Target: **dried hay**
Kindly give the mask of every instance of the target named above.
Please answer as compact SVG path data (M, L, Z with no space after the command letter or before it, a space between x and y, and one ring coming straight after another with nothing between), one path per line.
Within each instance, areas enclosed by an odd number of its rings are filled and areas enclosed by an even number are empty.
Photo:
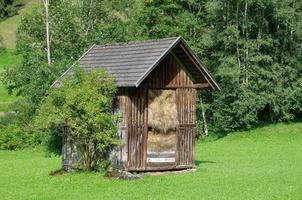
M160 134L157 132L148 131L148 138L147 142L148 152L150 153L169 152L173 152L174 154L176 147L176 140L177 140L175 131L168 131L168 133L164 134Z
M149 90L149 96L148 103L149 101L148 110L148 126L157 131L157 132L161 132L166 133L170 130L175 130L179 124L177 116L176 96L174 90Z

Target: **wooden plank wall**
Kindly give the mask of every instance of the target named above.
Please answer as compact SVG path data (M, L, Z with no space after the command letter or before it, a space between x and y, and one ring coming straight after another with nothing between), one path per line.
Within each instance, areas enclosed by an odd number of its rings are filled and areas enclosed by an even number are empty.
M179 62L172 55L168 55L153 72L150 73L148 77L139 88L124 88L119 90L123 91L124 100L120 103L124 104L124 116L126 119L125 124L127 128L126 138L124 142L124 150L123 157L125 170L134 171L153 170L146 166L147 134L148 130L147 123L148 89L175 89L177 97L177 103L179 123L177 149L176 162L174 168L194 167L195 141L195 124L196 90L192 80L186 73ZM164 166L164 162L162 166L158 166L158 169L171 168L171 166Z
M171 54L170 53L160 64L149 76L143 84L146 88L161 89L176 89L176 94L179 124L177 132L178 136L177 147L176 168L186 167L191 167L195 165L195 142L196 120L196 90L194 86L193 80L189 77L183 67L182 63Z
M120 147L116 147L112 149L111 150L109 154L110 159L111 163L111 167L115 169L121 169L125 168L124 163L126 163L128 159L127 148L128 140L127 142L128 134L128 130L126 112L126 102L129 101L129 98L125 88L119 88L117 96L114 103L114 114L116 114L119 118L117 125L118 130L117 131L117 135L118 139L120 139L123 145Z
M152 71L146 80L142 83L142 87L156 89L175 88L190 87L194 87L193 81L191 79L186 73L184 69L182 69L181 65L173 56L169 54L157 67L157 68Z
M177 150L177 154L176 163L177 167L190 166L194 166L195 158L195 142L196 120L196 116L195 112L196 108L196 89L192 88L179 88L176 90L177 100L177 107L178 113L179 125L177 133L178 135Z
M128 132L127 144L128 160L126 166L129 170L133 169L134 170L143 170L145 167L146 156L147 126L147 90L143 88L129 88L128 93L129 97L126 103L127 107L126 107Z

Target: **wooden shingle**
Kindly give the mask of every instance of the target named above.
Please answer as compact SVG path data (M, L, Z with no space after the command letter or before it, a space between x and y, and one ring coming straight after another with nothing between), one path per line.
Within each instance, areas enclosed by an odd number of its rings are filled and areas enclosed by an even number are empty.
M141 41L137 42L121 43L110 45L93 45L79 60L79 66L85 71L89 71L99 69L106 69L116 80L117 87L138 87L140 84L168 53L172 52L175 47L175 54L179 54L179 45L183 45L186 49L188 47L185 41L180 37L174 37L172 38L167 38L156 40ZM196 60L197 56L189 49L188 50L190 55L183 53L183 55L176 55L180 57L191 57L184 60L188 63L184 63L191 66L187 67L198 80L198 76L202 77L208 81L212 88L219 88L217 84L212 77L202 65L201 67L199 60ZM52 86L60 86L60 79L65 76L72 74L74 70L71 66L59 79L54 82ZM192 68L192 64L197 66Z

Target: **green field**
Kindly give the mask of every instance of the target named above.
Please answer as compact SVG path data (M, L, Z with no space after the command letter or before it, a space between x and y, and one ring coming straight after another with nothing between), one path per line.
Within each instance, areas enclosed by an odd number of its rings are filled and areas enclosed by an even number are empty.
M26 13L31 9L33 5L37 4L40 1L38 0L22 0L19 2L25 5L23 7L20 11L19 9L18 15L16 15L5 20L1 22L0 23L0 28L1 26L0 32L0 36L2 36L3 40L4 46L9 49L14 49L16 44L16 34L17 28L21 21L22 16Z
M129 199L199 199L263 200L269 199L280 200L298 200L302 198L302 122L288 125L281 124L264 127L241 133L235 133L214 142L197 143L197 171L188 173L156 176L146 176L142 179L133 181L111 180L98 173L84 173L68 174L57 176L48 176L49 172L60 168L60 158L51 157L45 157L41 150L5 151L0 152L0 189L1 199Z

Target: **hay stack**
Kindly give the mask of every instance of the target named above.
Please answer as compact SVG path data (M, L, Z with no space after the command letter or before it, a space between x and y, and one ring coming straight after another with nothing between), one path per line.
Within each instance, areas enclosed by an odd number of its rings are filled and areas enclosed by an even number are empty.
M170 130L175 130L179 124L177 116L176 96L174 90L149 90L149 96L148 115L148 126L155 130L157 132L167 133Z
M177 140L175 131L169 131L165 134L161 134L157 132L148 131L148 139L147 143L148 149L148 153L159 153L166 152L175 153L176 145L176 140Z

